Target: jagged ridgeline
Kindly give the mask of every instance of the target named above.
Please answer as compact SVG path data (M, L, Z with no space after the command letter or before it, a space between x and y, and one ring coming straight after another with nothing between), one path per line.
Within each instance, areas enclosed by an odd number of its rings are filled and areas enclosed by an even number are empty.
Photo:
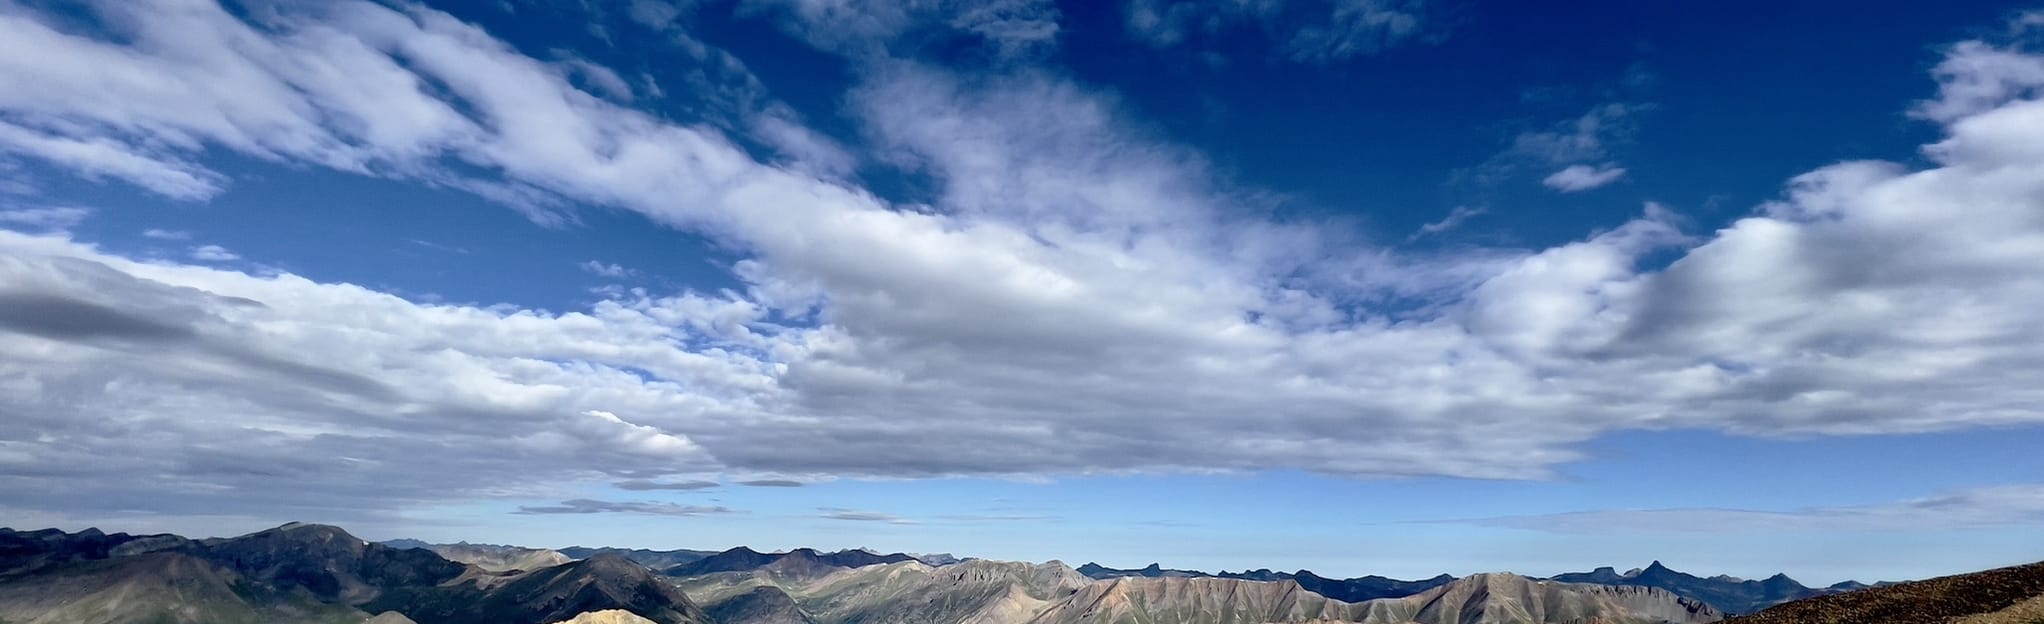
M566 621L586 613L620 610L658 624L710 624L714 621L674 585L643 566L612 554L528 571L497 572L448 560L428 550L395 548L366 542L331 526L294 524L231 539L190 540L172 535L136 536L122 534L0 531L0 622L11 624L271 624L376 622L380 624L543 624Z
M1564 583L1505 574L1486 574L1455 580L1406 597L1354 602L1340 601L1306 590L1294 579L1270 581L1190 575L1092 578L1058 562L1039 564L970 560L938 568L914 561L825 571L805 566L766 565L752 570L717 573L679 579L686 592L718 613L720 604L763 596L784 597L801 611L802 621L817 624L900 624L925 623L1016 624L1229 624L1350 622L1369 624L1553 624L1570 623L1647 624L1716 622L1723 616L1710 606L1656 588Z
M1805 594L1837 593L1858 585L1810 589L1780 576L1758 581L1680 574L1657 564L1622 574L1608 568L1542 580L1501 573L1404 581L1379 577L1328 579L1306 572L1208 573L1151 567L1133 570L921 556L863 551L661 551L582 548L554 550L476 544L368 543L331 526L294 524L230 539L191 540L176 536L0 530L0 624L348 623L481 624L625 623L692 624L1314 624L1688 624L1720 621L1724 615L1699 595L1750 608ZM1991 588L1979 602L2016 615L2044 609L2026 575L2000 574L1993 583L1944 583L1938 596L1976 596L1966 588ZM1754 622L1801 622L1801 609L1860 603L1802 601L1763 611ZM1896 595L1870 590L1817 601ZM1969 620L1965 624L2032 624L2021 620Z

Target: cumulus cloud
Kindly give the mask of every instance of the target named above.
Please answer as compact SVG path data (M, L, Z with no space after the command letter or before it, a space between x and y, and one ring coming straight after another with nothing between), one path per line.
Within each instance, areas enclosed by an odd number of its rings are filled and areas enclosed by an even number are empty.
M1371 54L1426 38L1426 3L1421 0L1311 0L1303 2L1243 2L1236 0L1201 0L1189 2L1166 2L1159 0L1130 0L1126 7L1126 27L1131 36L1154 47L1165 48L1193 45L1243 27L1258 30L1277 45L1279 55L1301 63L1328 63Z
M207 151L446 185L526 208L583 204L625 210L726 244L740 288L714 294L621 292L576 311L422 303L360 286L110 252L65 235L0 234L0 415L0 506L85 512L145 508L164 513L367 515L479 496L565 497L573 485L725 474L907 478L1293 469L1345 476L1545 477L1584 441L1618 430L1687 427L1752 435L1893 433L2041 422L2044 322L2032 303L2044 299L2044 230L2033 209L2044 188L2044 107L2032 90L1953 88L1923 108L1942 132L1927 169L1880 162L1839 163L1795 178L1784 195L1716 233L1692 234L1663 209L1553 248L1411 256L1343 239L1320 224L1269 222L1257 193L1226 187L1197 154L1136 132L1112 100L1055 76L1024 72L975 83L908 62L875 66L846 106L888 160L932 175L932 205L902 207L797 163L759 161L712 126L676 124L583 91L560 71L440 12L352 1L282 7L259 28L211 5L146 1L101 4L112 37L49 28L56 19L22 8L0 17L0 46L35 44L37 63L0 53L0 82L42 87L0 92L0 112L24 129L185 158ZM1601 109L1526 145L1600 163L1611 111ZM1937 73L1941 85L1984 83L2004 65L1953 61ZM1951 49L1953 60L2024 51L1970 43Z
M1625 168L1607 163L1595 166L1582 164L1572 165L1556 172L1543 179L1542 184L1559 192L1569 193L1590 190L1602 187L1617 181L1628 172Z
M1783 511L1695 508L1590 511L1543 515L1490 518L1466 521L1471 524L1562 533L1605 534L1615 531L1670 533L1744 533L1802 531L1832 533L1846 531L1916 531L2044 524L2044 484L2021 484L1960 490L1924 498L1880 504L1805 508Z
M589 260L578 265L583 271L597 276L614 279L621 279L633 276L635 271L614 263L605 263L594 260Z
M649 502L623 502L586 499L575 499L548 506L522 506L514 513L524 515L576 514L620 513L688 517L740 513L735 510L722 506L704 506Z

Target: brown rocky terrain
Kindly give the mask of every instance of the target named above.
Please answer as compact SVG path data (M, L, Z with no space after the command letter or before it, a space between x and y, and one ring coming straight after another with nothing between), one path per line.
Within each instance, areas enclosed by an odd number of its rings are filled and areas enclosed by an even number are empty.
M1952 624L1970 617L1981 616L1986 623L2003 624L1991 615L2017 608L2044 595L2044 562L1898 584L1790 602L1749 615L1727 620L1725 624ZM2015 624L2032 624L2040 620L2009 620ZM2021 612L2015 611L2008 617L2016 617Z

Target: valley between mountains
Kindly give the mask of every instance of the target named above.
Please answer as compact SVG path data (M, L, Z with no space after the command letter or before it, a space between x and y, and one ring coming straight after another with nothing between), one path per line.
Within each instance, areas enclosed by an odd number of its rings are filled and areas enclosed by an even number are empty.
M720 552L576 548L551 550L475 544L371 543L330 525L292 524L235 538L194 540L172 535L0 530L0 624L557 624L1322 624L1699 624L1724 621L1728 614L1760 613L1739 622L1821 621L1778 613L1852 612L1860 595L1881 599L1875 609L1897 609L1918 583L1871 589L1856 583L1811 589L1781 575L1759 581L1686 575L1656 564L1622 573L1610 568L1543 579L1501 572L1406 581L1375 576L1330 580L1305 571L1202 572L1151 567L1129 570L1057 562L1029 563L863 551L762 553L742 547ZM1961 616L2024 608L2044 587L2020 570L1977 583L1945 583L1932 598L1967 605L1916 611Z

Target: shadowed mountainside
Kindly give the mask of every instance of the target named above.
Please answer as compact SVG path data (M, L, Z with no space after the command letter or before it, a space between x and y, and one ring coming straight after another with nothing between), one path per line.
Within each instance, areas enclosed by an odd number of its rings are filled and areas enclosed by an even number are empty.
M379 624L541 624L569 619L584 612L623 608L660 624L710 624L710 618L677 589L641 565L609 556L526 572L499 573L447 560L428 550L394 548L362 541L335 527L296 523L235 538L196 541L170 536L108 535L91 530L81 532L0 530L0 621L40 624L267 624L362 623L378 612Z
M1549 578L1566 582L1640 586L1664 589L1679 595L1703 601L1729 614L1751 613L1783 602L1854 589L1866 586L1850 581L1827 588L1813 588L1805 586L1785 575L1777 574L1764 580L1747 580L1724 576L1705 578L1671 570L1657 560L1646 567L1620 574L1610 567L1599 568L1591 572L1563 574Z
M615 554L639 563L653 570L666 570L673 567L698 561L718 553L714 551L680 549L676 550L623 549L605 547L597 548L576 546L557 550L571 559L585 559L601 554Z
M2040 610L2037 599L2044 594L2044 562L1884 586L1780 604L1750 615L1729 619L1727 624L1943 624L1971 616L1978 619L1963 621L1993 624L2033 624L2039 618L2023 619L2023 612Z
M663 572L672 576L698 576L718 573L747 571L773 566L788 570L802 570L825 572L831 568L855 568L918 560L913 556L900 553L880 554L864 550L846 550L822 554L814 549L802 548L783 553L763 553L741 546L706 557L696 561L668 568Z
M706 607L709 614L719 624L816 624L814 619L808 616L785 591L773 586L759 586L748 592L737 594Z

